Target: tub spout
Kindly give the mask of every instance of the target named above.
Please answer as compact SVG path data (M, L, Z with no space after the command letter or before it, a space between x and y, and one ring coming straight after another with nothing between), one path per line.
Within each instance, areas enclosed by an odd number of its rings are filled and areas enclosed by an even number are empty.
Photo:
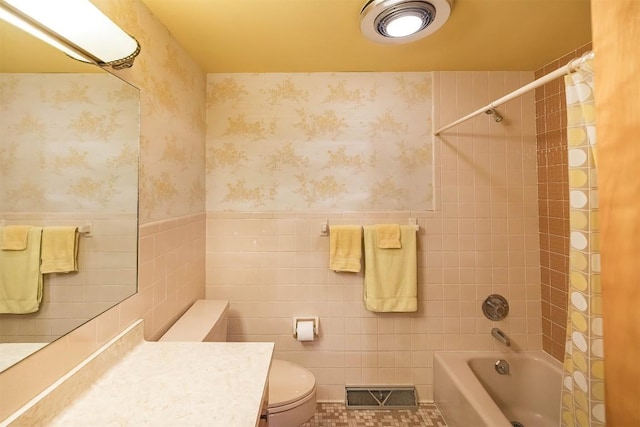
M510 346L511 342L509 338L505 333L498 328L492 328L491 331L491 335L506 346Z

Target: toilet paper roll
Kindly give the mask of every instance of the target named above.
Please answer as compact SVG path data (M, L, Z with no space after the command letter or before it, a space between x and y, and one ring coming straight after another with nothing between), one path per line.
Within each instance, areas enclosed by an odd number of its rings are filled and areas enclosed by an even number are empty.
M298 341L314 341L313 321L298 321L296 328L297 338Z

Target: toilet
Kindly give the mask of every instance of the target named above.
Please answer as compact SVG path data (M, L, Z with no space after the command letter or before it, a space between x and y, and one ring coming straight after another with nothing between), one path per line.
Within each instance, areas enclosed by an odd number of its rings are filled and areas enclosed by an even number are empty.
M310 371L299 365L283 360L273 359L269 373L268 422L269 427L288 427L299 426L313 417L316 407L316 393L315 378Z
M267 418L269 427L298 427L314 416L316 404L316 389L315 378L311 372L302 366L284 360L272 359L269 375L268 400ZM171 327L158 341L205 342L226 342L227 334L228 302L219 300L197 300Z

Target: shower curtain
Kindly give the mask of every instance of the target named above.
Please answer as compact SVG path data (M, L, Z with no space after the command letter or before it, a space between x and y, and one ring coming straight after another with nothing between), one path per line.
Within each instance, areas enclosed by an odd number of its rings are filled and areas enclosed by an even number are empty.
M561 411L561 426L605 427L602 308L601 299L598 210L597 163L595 120L595 110L593 94L592 61L588 60L577 71L565 77L567 109L567 128L569 176L570 230L569 275L567 336L564 366Z

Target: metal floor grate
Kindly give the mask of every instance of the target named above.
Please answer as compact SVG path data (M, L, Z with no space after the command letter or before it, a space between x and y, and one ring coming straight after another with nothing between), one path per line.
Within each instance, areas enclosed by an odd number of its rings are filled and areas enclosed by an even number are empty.
M388 409L401 408L405 409L418 407L417 397L415 387L411 386L391 386L387 387L375 386L346 386L346 408L349 409Z

